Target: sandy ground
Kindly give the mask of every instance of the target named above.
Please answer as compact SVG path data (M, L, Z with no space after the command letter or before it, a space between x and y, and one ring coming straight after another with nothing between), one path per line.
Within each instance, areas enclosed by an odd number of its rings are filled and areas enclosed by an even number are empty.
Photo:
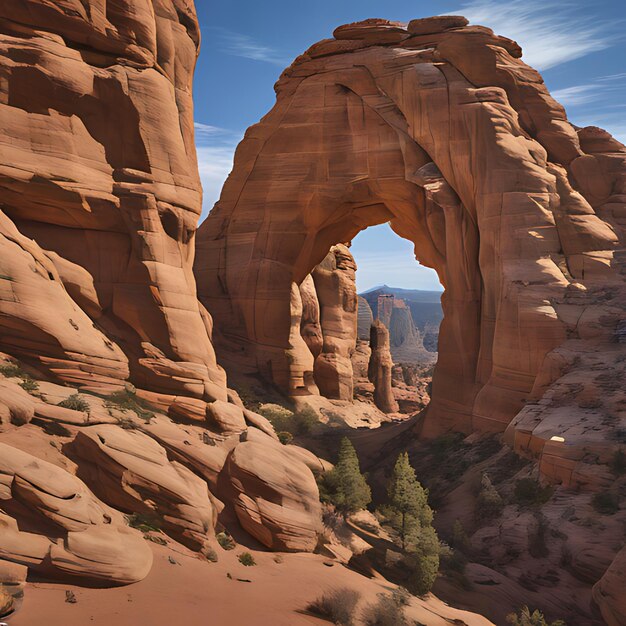
M236 560L241 548L228 552L220 551L218 564L200 559L180 545L171 542L168 546L154 546L155 564L146 580L132 586L104 589L98 589L37 582L28 583L24 605L9 621L10 626L249 626L285 626L328 623L304 612L306 605L327 590L348 587L359 590L363 597L359 608L376 599L377 594L394 589L387 581L368 579L337 563L328 566L329 561L320 555L306 554L284 554L276 561L277 554L253 551L257 566L245 567ZM443 626L455 619L470 626L486 626L492 623L480 616L450 608L432 595L423 600L415 599L408 612L411 617L429 626ZM74 591L77 603L66 602L66 590Z

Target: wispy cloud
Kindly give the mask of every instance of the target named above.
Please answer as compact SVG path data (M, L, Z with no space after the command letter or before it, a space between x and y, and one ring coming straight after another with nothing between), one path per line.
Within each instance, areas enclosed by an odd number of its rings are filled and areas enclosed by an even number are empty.
M268 63L282 67L288 66L291 62L290 58L276 49L260 42L245 34L239 33L226 29L215 27L210 30L215 31L219 49L223 52L230 55Z
M196 145L199 169L203 190L203 217L207 214L219 198L223 184L232 169L235 150L244 133L206 124L197 121L194 125L196 132Z
M593 84L578 85L552 91L551 94L556 100L564 106L578 106L592 102L598 99L598 85L591 83Z
M602 126L624 144L626 140L626 118L624 110L626 106L626 73L607 76L600 76L587 83L568 87L552 91L552 96L567 108L569 119L578 126Z
M509 0L505 3L500 0L468 0L462 4L458 12L464 15L473 23L488 26L498 34L516 40L523 48L525 62L540 70L544 70L607 48L614 44L618 37L620 24L593 19L582 12L583 4L564 0Z
M198 122L194 122L194 125L196 137L196 141L198 141L199 137L212 137L223 134L228 132L227 130L220 127L215 126Z

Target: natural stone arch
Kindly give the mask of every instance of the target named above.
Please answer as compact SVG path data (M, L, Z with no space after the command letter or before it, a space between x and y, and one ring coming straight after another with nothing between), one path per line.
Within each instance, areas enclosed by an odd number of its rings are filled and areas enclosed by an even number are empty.
M215 207L199 231L195 266L200 298L218 321L223 349L219 357L260 372L287 391L297 394L304 387L306 349L297 333L290 332L295 310L291 285L300 283L335 243L349 240L363 228L386 221L400 235L414 242L417 260L437 271L444 288L444 314L427 431L445 428L503 430L528 399L547 354L566 340L566 325L553 303L572 288L610 280L618 226L613 195L623 180L623 146L601 131L585 128L578 132L568 123L563 108L550 97L539 75L519 60L519 46L481 27L467 27L461 17L447 23L416 20L408 26L376 20L338 28L334 40L320 41L294 62L277 83L277 104L260 122L248 130L236 153L234 168Z

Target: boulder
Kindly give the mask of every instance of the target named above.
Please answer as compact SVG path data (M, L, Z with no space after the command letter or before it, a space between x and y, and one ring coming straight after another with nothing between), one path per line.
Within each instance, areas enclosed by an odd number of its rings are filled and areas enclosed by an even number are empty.
M626 579L626 548L622 548L620 552L616 555L612 562L602 577L593 587L593 599L600 609L603 618L609 626L622 626L626 625L626 597L624 593L624 586Z
M310 469L268 438L268 442L256 441L245 441L236 446L229 456L224 471L229 499L233 503L237 517L243 528L264 545L273 550L284 551L313 551L317 544L317 537L321 529L321 507L316 481Z
M217 429L217 431L226 435L240 432L246 429L246 422L243 410L239 407L233 404L219 400L207 404L206 409L206 419L210 427Z

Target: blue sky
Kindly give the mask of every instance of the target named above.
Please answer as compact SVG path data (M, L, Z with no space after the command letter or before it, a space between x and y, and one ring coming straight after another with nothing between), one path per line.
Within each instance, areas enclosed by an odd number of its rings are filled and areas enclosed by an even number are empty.
M403 21L438 14L463 14L473 23L489 26L497 33L515 39L523 48L525 61L541 71L551 93L565 106L571 121L576 125L601 125L626 144L626 3L622 0L444 0L409 1L405 0L318 0L312 3L295 3L291 0L272 0L262 3L250 0L196 0L203 40L195 81L196 142L205 196L204 212L211 209L231 168L234 149L248 126L255 123L272 107L275 100L273 86L281 72L295 57L316 41L330 36L337 25L372 17ZM412 245L398 237L385 225L363 231L354 241L353 251L358 264L357 281L360 291L384 282L400 287L431 289L439 287L435 273L420 266L413 260Z

